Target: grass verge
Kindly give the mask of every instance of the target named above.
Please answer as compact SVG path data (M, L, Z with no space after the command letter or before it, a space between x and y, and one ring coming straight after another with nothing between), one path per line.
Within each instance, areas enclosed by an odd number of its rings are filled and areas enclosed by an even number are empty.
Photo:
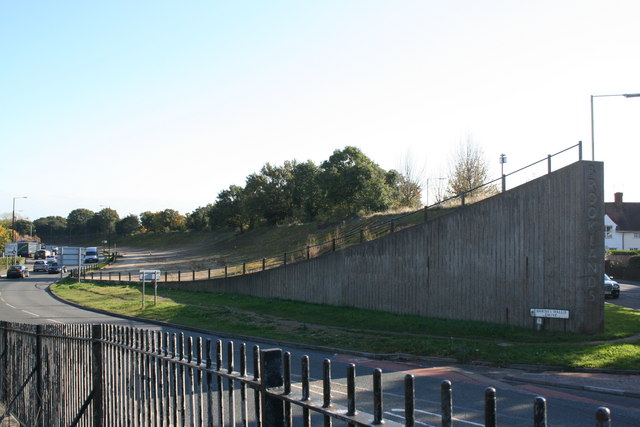
M403 353L419 356L452 357L463 363L478 360L504 365L511 364L530 364L553 365L571 368L637 369L640 364L640 339L624 342L612 341L640 334L640 312L605 303L605 332L596 336L551 332L536 332L528 329L478 322L436 319L344 307L336 307L273 299L264 299L241 295L159 289L158 302L153 305L153 296L147 288L145 309L141 307L141 287L133 285L104 285L88 282L80 283L67 280L52 286L52 291L61 298L86 306L141 318L158 320L215 331L375 353Z

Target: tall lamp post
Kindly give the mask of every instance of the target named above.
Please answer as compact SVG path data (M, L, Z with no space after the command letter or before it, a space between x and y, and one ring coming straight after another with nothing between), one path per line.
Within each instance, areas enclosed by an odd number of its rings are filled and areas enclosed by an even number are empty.
M595 95L591 95L591 131L592 153L592 161L596 160L595 159L594 149L595 145L594 140L594 98L603 97L617 97L622 96L626 98L640 97L640 93L627 93L625 94L613 94Z
M15 242L16 240L15 221L16 220L15 215L15 203L16 199L27 198L27 196L14 196L13 199L13 204L12 223L12 241Z

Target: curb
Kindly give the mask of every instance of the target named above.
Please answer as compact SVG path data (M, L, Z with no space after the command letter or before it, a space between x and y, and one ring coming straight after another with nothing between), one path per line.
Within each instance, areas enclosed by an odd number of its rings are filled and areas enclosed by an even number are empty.
M640 392L634 392L626 390L584 385L577 385L565 384L551 381L523 378L516 375L506 375L503 379L519 382L535 384L563 388L601 393L636 398L640 398Z

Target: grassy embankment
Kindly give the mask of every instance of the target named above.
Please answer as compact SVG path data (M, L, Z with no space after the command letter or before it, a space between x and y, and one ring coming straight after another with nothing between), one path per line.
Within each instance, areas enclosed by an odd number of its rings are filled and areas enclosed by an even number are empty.
M609 304L605 306L605 332L597 336L546 332L538 333L532 330L485 323L432 319L341 307L333 307L270 299L262 299L239 295L186 292L162 290L157 307L149 303L141 309L141 290L139 286L104 286L88 283L64 282L53 287L55 294L81 304L133 316L170 322L216 331L376 353L404 353L419 356L440 356L453 357L462 362L478 360L500 364L530 364L619 369L637 369L640 365L640 339L624 342L614 341L640 334L640 313ZM204 244L214 256L208 259L214 263L231 263L264 257L335 237L359 226L380 221L380 217L356 220L331 226L311 224L264 228L241 234L196 234L184 233L168 235L142 235L121 242L120 246L155 248L179 247L196 243Z
M141 308L141 287L128 285L106 286L93 283L65 281L54 286L54 292L61 297L83 305L146 319L158 320L216 331L375 353L403 353L419 356L440 356L453 357L462 362L478 360L500 364L535 364L580 367L622 369L637 369L640 364L640 338L628 343L613 341L640 333L640 313L610 304L605 304L606 332L596 336L550 332L535 332L528 329L476 322L434 319L342 307L334 307L272 299L263 299L240 295L161 290L157 305L153 305L153 297L148 289L145 309Z

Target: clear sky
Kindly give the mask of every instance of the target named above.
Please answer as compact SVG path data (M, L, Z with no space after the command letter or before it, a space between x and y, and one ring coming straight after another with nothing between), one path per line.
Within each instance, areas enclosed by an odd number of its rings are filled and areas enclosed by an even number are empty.
M28 196L15 202L20 215L32 220L51 215L67 216L73 209L115 208L121 216L170 208L185 214L214 201L219 191L233 184L244 186L245 178L267 162L280 166L286 159L321 163L335 150L354 144L384 169L398 169L406 156L430 178L445 176L453 149L468 136L481 147L496 179L500 175L499 154L507 154L505 173L584 141L584 158L591 159L590 94L640 93L640 1L474 0L162 1L8 1L0 1L0 136L3 183L0 187L0 214L11 213L13 196ZM625 201L640 201L637 166L640 152L640 98L611 97L595 99L595 159L605 162L605 200L610 201L617 190L625 193Z

